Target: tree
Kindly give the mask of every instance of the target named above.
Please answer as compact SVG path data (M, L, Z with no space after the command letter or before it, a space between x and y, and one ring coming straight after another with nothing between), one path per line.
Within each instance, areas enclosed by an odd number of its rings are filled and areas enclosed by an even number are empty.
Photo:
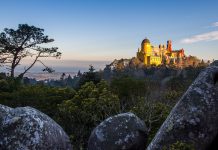
M75 96L76 91L71 88L50 87L42 85L25 85L21 84L19 87L15 87L17 83L16 84L15 80L11 80L11 78L7 78L9 79L4 79L0 80L0 104L2 104L11 107L21 107L28 106L33 107L45 113L55 120L57 118L56 116L58 112L57 109L57 105L62 103L65 100L71 99Z
M79 80L78 85L80 87L86 83L87 82L93 82L95 84L99 83L101 81L101 77L99 72L95 72L95 68L91 65L90 66L89 71L84 73L81 75Z
M46 67L43 71L53 71L48 67L46 66L38 59L43 58L52 57L59 58L61 55L60 51L59 53L57 47L53 47L47 48L40 45L42 45L53 42L54 40L55 39L51 39L46 35L44 35L44 29L38 28L34 26L30 26L27 24L19 24L17 30L5 28L3 32L0 33L0 63L5 65L9 65L10 73L10 77L14 77L15 68L19 65L22 59L27 58L32 58L32 61L30 65L24 68L24 70L19 76L21 77L33 67L36 62L40 62L42 65Z
M91 72L91 73L95 71L94 67L91 65L90 64L89 72Z
M149 95L150 89L149 84L151 84L148 80L140 79L136 79L132 77L124 76L123 77L115 78L112 79L111 84L111 88L112 92L113 92L119 96L121 109L123 112L127 111L131 108L136 104L138 103L138 97L146 97Z
M80 69L77 74L77 77L81 77L82 76L82 72L81 74Z
M148 129L148 142L149 144L154 137L158 130L165 120L169 114L171 108L163 103L160 102L149 98L145 98L141 97L140 99L139 97L139 102L133 107L132 107L131 111L144 121Z
M65 78L66 74L64 73L63 72L60 78L61 81L62 79L62 82Z
M114 94L110 91L109 86L106 81L102 81L95 85L93 82L88 82L83 85L77 92L73 98L65 101L58 105L59 114L58 112L59 118L58 122L63 127L70 137L75 149L86 149L87 145L87 142L92 130L101 122L105 119L120 112L119 107L119 101L118 96Z

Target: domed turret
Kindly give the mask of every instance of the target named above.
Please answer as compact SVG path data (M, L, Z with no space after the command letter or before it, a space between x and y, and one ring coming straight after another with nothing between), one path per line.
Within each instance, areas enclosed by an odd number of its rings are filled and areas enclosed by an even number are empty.
M141 49L144 53L148 53L146 54L150 56L151 54L152 47L150 42L149 39L145 38L142 42L141 45Z
M146 43L150 43L149 39L145 38L142 42L142 44Z

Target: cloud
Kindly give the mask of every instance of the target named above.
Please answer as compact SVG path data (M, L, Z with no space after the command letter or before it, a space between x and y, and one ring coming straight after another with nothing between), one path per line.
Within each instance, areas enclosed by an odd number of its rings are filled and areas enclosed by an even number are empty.
M212 27L218 27L218 22L216 22L212 24Z
M188 44L199 42L204 41L211 41L218 40L218 31L211 31L213 32L209 32L201 34L195 35L189 38L182 39L181 42L181 43ZM218 23L217 21L217 25L218 27Z

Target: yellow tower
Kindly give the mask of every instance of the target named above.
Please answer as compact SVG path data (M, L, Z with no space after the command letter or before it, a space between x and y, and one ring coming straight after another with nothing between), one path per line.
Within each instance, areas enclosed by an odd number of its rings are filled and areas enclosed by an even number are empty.
M141 44L141 49L144 53L144 59L143 60L145 65L150 65L151 63L152 49L152 47L150 41L148 39L144 39Z
M147 38L143 40L141 44L141 50L138 50L137 54L137 58L146 65L160 65L162 60L160 53L154 52L154 46L153 48L149 40Z

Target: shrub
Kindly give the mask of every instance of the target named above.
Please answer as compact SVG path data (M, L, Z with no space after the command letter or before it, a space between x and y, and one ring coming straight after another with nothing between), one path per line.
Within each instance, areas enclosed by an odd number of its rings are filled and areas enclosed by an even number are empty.
M59 105L58 106L59 112L59 116L58 121L70 136L73 144L76 149L85 148L87 145L88 139L90 135L92 130L102 121L108 117L119 113L119 100L117 96L112 93L109 89L109 87L105 81L102 81L96 85L92 82L88 82L83 85L78 91L72 99L64 101L64 102Z

